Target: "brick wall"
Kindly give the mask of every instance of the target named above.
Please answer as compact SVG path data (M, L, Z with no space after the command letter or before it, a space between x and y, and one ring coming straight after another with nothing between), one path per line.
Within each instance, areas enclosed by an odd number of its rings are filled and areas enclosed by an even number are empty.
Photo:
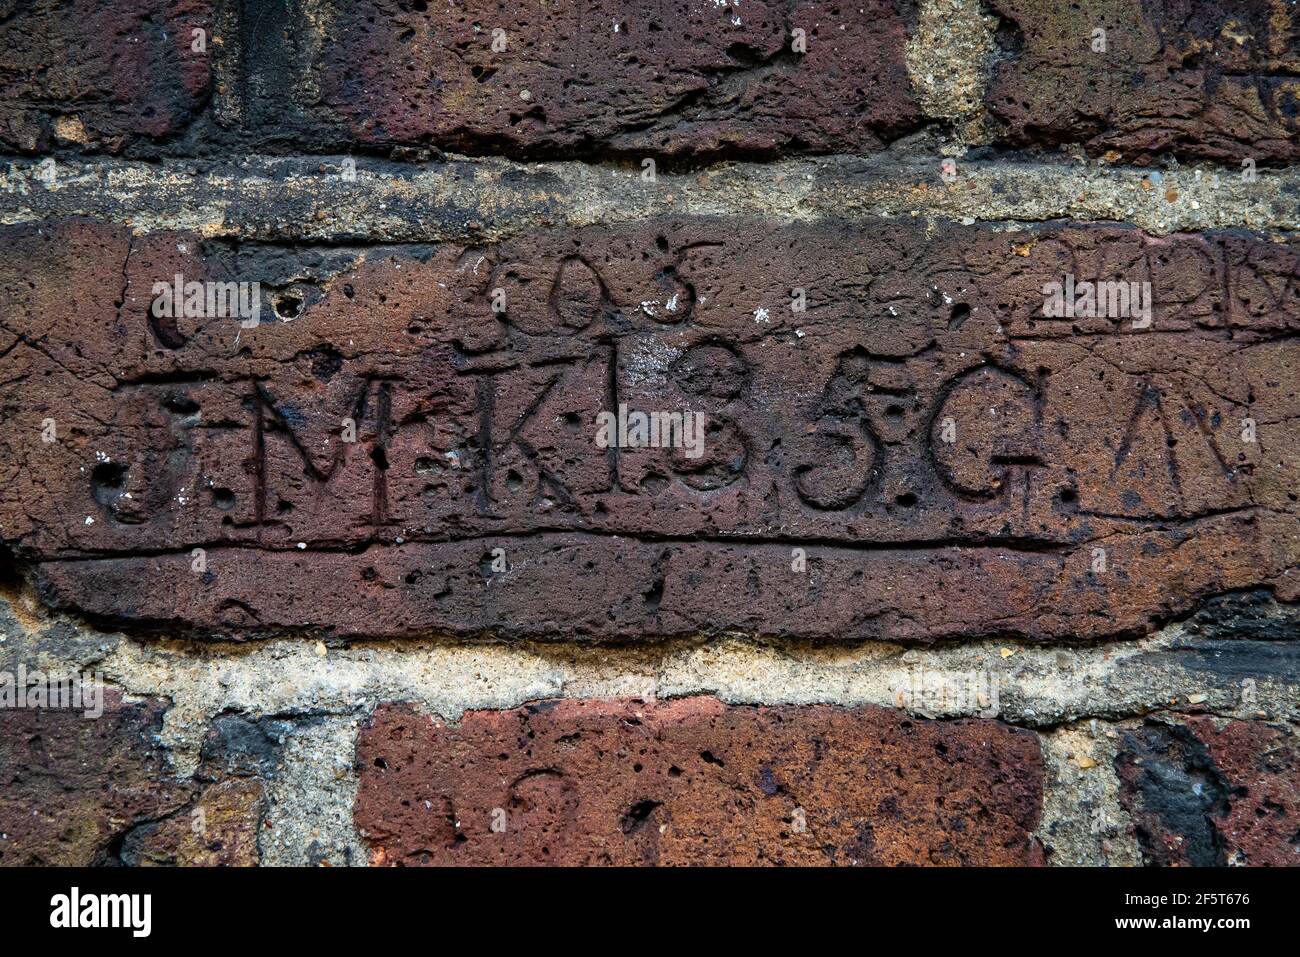
M44 0L0 12L0 864L693 864L1292 865L1300 863L1300 375L1299 22L1284 3L1102 0L1065 6L1012 0L693 0L526 2Z

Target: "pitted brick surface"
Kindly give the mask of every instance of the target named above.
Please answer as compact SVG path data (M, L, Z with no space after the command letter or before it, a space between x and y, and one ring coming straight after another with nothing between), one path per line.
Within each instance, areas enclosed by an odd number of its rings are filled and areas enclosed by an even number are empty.
M952 133L950 95L982 99L989 121L977 139L996 148L1082 144L1092 152L1147 163L1166 155L1217 161L1236 171L1247 158L1267 167L1295 161L1300 90L1300 31L1289 5L1261 0L1105 0L1078 5L999 0L988 5L988 36L947 48L950 37L927 35L918 4L907 0L655 0L632 7L608 0L553 4L471 0L454 4L273 0L246 7L206 2L44 0L15 7L0 20L0 144L26 154L62 149L139 155L218 156L250 150L314 154L350 151L441 152L533 159L574 158L703 162L721 159L874 153L926 131ZM943 93L926 115L913 81ZM192 50L195 29L204 31L206 50ZM945 69L965 78L954 95ZM795 30L803 31L806 52L795 50Z
M904 41L915 16L911 3L892 0L865 0L852 4L795 0L657 0L632 6L608 0L549 5L481 0L417 9L389 0L327 4L331 42L322 53L317 71L325 105L343 117L352 135L367 145L427 145L467 152L501 152L525 156L615 153L643 156L772 155L785 152L867 152L921 124L904 61ZM793 52L794 29L805 31L806 53Z
M127 700L116 690L104 690L103 716L86 715L87 708L8 708L0 711L0 866L255 865L261 860L258 842L266 802L264 781L275 769L275 746L261 731L236 718L219 718L207 732L202 762L193 777L179 776L160 740L166 703L158 699ZM66 680L66 676L49 674L51 681ZM254 754L250 740L262 750Z
M1114 151L1126 158L1146 160L1165 152L1228 163L1237 173L1243 160L1277 164L1294 162L1300 154L1297 137L1300 108L1300 29L1291 5L1248 0L1209 4L1192 0L1108 0L1079 4L1050 4L1032 0L996 0L991 5L1000 16L1005 59L997 64L986 96L991 114L1006 122L1011 141L1048 145L1081 142L1097 152ZM1105 50L1093 49L1103 38L1096 31L1104 31Z
M674 701L548 701L505 712L473 712L451 727L399 705L382 706L359 739L357 755L361 778L355 818L377 864L494 864L858 864L1039 864L1042 852L1032 836L1041 804L1042 760L1035 737L990 721L930 722L880 708L846 710L820 706L767 708L729 707L709 698Z
M1300 800L1300 753L1293 731L1283 725L1195 718L1176 723L1153 721L1125 735L1116 763L1123 784L1121 798L1132 817L1146 861L1159 865L1300 866Z
M161 728L163 707L160 702L126 703L116 692L106 692L103 717L91 720L80 710L13 709L0 711L0 862L7 866L26 865L84 866L112 862L116 844L135 826L170 815L187 804L193 789L173 779L156 736Z
M1296 243L1300 40L1293 0L644 0L179 0L0 0L0 203L0 685L30 669L102 669L113 689L100 719L6 700L0 712L0 865L688 864L1283 865L1298 863L1296 707L1300 685L1300 257ZM702 452L598 444L598 414L620 411L706 418ZM258 324L231 313L151 311L158 283L260 284ZM1044 312L1052 284L1104 283L1100 315Z
M1140 634L1222 591L1267 586L1292 599L1297 558L1296 487L1296 254L1290 245L1236 233L1154 239L1120 227L955 228L941 235L887 223L753 229L731 220L672 219L631 227L532 234L491 247L419 246L320 253L244 246L238 253L193 237L78 224L7 231L11 255L0 271L10 304L0 371L15 387L4 399L3 537L35 565L42 596L51 604L125 622L248 635L295 627L341 635L479 634L619 638L741 628L771 635L915 641L1002 634L1040 640ZM237 318L160 320L149 313L153 284L176 275L269 283L260 326L242 329ZM1155 308L1146 330L1123 318L1044 318L1042 287L1069 272L1098 280L1121 274L1151 282ZM618 408L705 413L705 450L597 448L596 414ZM41 441L46 419L58 423L59 442ZM807 312L790 310L795 288L806 290ZM347 418L356 423L356 443L342 441ZM495 289L508 305L501 315L489 307ZM194 570L192 549L204 548L206 568Z
M118 152L138 137L158 139L179 133L210 94L213 17L208 0L165 2L158 0L42 0L33 3L11 2L0 7L0 146L24 152L45 152L60 144ZM204 30L205 53L194 51L194 30Z

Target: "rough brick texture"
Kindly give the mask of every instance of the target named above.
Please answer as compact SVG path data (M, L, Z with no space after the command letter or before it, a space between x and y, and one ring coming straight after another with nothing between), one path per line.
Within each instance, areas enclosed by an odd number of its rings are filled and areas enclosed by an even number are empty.
M211 86L209 52L195 52L193 30L203 30L205 46L212 35L213 19L208 0L113 0L40 0L36 2L9 2L0 8L0 143L7 149L30 152L47 151L59 144L118 151L136 137L158 139L177 134L205 103Z
M523 158L709 159L877 151L933 124L923 112L908 64L907 42L919 29L917 4L904 0L744 0L656 0L631 7L609 0L548 4L471 0L450 4L277 0L215 8L208 1L95 3L84 0L16 4L0 21L0 143L13 150L42 153L53 148L186 156L252 147L297 152L442 150ZM993 0L989 51L952 51L922 70L953 69L952 57L970 56L969 69L989 79L982 99L990 121L985 136L994 145L1048 147L1072 144L1145 162L1167 154L1230 163L1286 164L1295 160L1300 102L1300 31L1289 5L1258 0L1104 0L1079 5ZM206 50L192 50L195 29L205 30ZM804 53L795 49L795 30L803 30ZM927 74L924 84L945 86L944 78Z
M916 641L1013 633L1035 640L1139 634L1216 593L1268 584L1289 595L1297 552L1295 342L1285 337L1300 321L1293 247L1235 234L1155 239L1126 228L951 229L941 237L886 223L750 230L738 222L683 219L626 228L529 235L492 247L402 247L352 260L245 247L237 254L190 237L76 224L10 231L0 280L13 306L1 370L28 390L0 428L11 476L2 494L4 536L34 560L45 600L114 620L250 635L287 628L394 637L437 631L543 637L673 635L733 627L777 635ZM1100 277L1121 269L1151 282L1157 307L1147 331L1121 319L1044 319L1041 287L1069 270ZM260 326L242 329L236 318L158 319L150 313L153 285L174 275L272 280ZM677 449L598 449L597 413L619 408L704 412L709 421L702 458ZM804 546L814 574L791 572L793 546ZM806 283L809 311L790 312L790 289ZM41 440L47 418L60 423L60 442ZM1241 441L1244 419L1257 420L1257 442ZM497 316L488 303L499 288L510 305ZM209 549L205 570L194 570L192 548ZM507 571L490 566L495 547L504 548ZM356 422L357 443L343 442L346 418Z
M989 721L929 722L879 708L847 710L824 707L745 708L724 706L711 698L674 701L547 701L508 712L470 712L455 726L444 725L402 706L382 706L357 743L361 781L356 818L378 864L803 864L875 865L1041 864L1041 851L1032 836L1041 803L1042 760L1034 736Z
M263 783L248 768L238 769L222 759L217 728L209 757L194 779L181 779L172 771L166 751L158 741L165 704L156 700L128 702L117 691L107 691L102 718L87 717L83 710L0 710L0 864L74 866L132 864L254 864L258 862L257 840L264 799Z
M655 0L630 7L615 0L594 0L550 6L477 0L451 7L437 4L418 10L392 0L331 4L330 23L336 41L323 53L320 69L324 103L345 117L355 138L369 144L427 144L470 152L497 151L534 155L610 152L641 155L770 154L789 151L869 151L921 123L902 56L911 5L884 0L847 4L777 0L731 3ZM792 29L806 31L807 53L792 52ZM506 47L494 52L494 37Z
M1300 26L1291 5L1250 0L1207 3L1191 0L1107 0L1078 4L1043 3L1038 0L995 0L991 5L1004 19L1001 29L1009 56L997 65L986 97L991 114L1007 123L1009 140L1044 145L1079 142L1098 152L1113 151L1127 158L1147 160L1166 152L1239 164L1247 158L1263 163L1291 163L1300 155L1297 139L1300 125ZM1105 30L1104 49L1094 49L1097 30Z
M21 672L102 673L109 694L103 717L0 701L0 865L552 864L1288 865L1298 863L1300 648L1300 30L1293 0L524 0L0 0L0 692ZM702 416L702 447L688 441L637 442L635 416ZM602 443L600 416L622 412L634 434ZM1053 286L1080 292L1078 313L1053 307Z
M1152 864L1205 866L1224 865L1300 866L1300 748L1291 727L1255 722L1217 722L1207 717L1176 723L1153 721L1123 737L1124 744L1115 762L1123 783L1121 797L1132 818L1144 856Z

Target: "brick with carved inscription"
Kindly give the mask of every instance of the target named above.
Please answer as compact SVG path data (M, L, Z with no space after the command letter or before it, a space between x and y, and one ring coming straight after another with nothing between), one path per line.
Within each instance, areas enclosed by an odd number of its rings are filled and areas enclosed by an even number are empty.
M253 637L287 630L342 636L500 635L505 637L621 639L737 629L779 637L917 642L999 635L1038 640L1139 636L1222 592L1263 586L1294 600L1300 548L1297 520L1297 255L1294 244L1238 232L1154 237L1120 226L955 227L933 236L920 226L879 221L760 227L740 220L668 217L628 226L528 233L495 244L302 249L70 222L4 230L1 453L0 529L49 604L140 627ZM256 327L233 316L157 316L153 304L176 275L193 282L259 283L262 306ZM1083 283L1116 279L1150 284L1148 316L1045 316L1045 291L1064 277ZM703 415L702 448L601 446L598 417L614 410Z

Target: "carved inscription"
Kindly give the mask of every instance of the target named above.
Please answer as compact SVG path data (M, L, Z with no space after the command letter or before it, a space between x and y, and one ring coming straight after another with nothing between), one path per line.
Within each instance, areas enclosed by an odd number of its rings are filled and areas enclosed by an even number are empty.
M689 633L723 627L818 638L915 640L1002 634L1042 637L1139 634L1215 592L1261 584L1293 590L1297 551L1297 255L1292 245L1237 235L1153 239L1129 229L1044 227L1021 235L972 226L933 240L910 226L752 228L733 221L685 220L521 237L492 247L399 247L358 254L303 284L298 314L285 317L276 281L198 238L68 223L47 230L9 229L0 374L8 383L0 423L3 537L51 603L141 625L412 636L441 630L539 636ZM1082 276L1111 274L1123 261L1152 284L1155 307L1148 330L1103 317L1067 321L1043 316L1041 287L1067 267ZM250 330L229 319L179 319L163 338L149 312L151 284L170 275L268 285L267 321ZM667 444L596 446L597 414L618 409L699 413L705 423L701 455ZM791 547L808 552L808 572L791 571ZM192 550L206 550L205 572L191 571ZM42 441L43 421L57 423L57 441Z

